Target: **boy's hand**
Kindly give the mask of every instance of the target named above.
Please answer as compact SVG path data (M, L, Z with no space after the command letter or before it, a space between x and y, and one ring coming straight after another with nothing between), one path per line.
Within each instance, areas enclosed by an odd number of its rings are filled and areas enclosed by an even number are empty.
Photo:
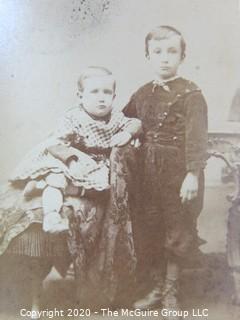
M189 172L186 176L182 184L180 192L180 196L182 200L182 203L189 201L197 197L198 191L198 175L195 174L191 172Z
M125 131L117 133L113 136L110 143L110 147L120 146L124 146L125 145L132 139L132 135L126 131Z

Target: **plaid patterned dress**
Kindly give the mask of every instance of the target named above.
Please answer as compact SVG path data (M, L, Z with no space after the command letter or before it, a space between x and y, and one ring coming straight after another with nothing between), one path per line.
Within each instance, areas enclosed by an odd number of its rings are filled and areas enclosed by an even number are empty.
M49 271L49 267L53 264L63 276L72 260L74 261L76 277L80 288L88 287L110 300L114 299L119 283L123 283L122 279L126 279L134 274L136 262L129 205L129 183L134 179L128 175L134 171L135 165L135 149L129 145L111 150L109 146L111 138L114 134L124 129L136 119L127 119L121 112L114 113L108 121L97 121L93 119L81 108L76 108L69 111L61 120L56 131L48 140L31 151L20 164L11 177L11 182L20 182L20 188L12 183L0 191L0 254L39 258L39 266L44 262L48 263L41 272L44 278ZM60 213L64 216L68 215L70 222L70 229L69 234L51 235L43 232L41 226L43 215L41 205L41 196L36 196L29 200L24 200L22 186L30 179L37 179L48 174L61 172L66 173L64 161L60 161L47 152L47 148L57 143L67 145L76 149L87 157L82 163L84 168L88 168L89 163L95 163L94 179L90 180L90 175L86 176L85 184L88 183L91 188L99 187L102 183L97 174L103 166L108 167L109 179L109 191L95 192L95 195L86 197L72 196L65 196L63 205ZM72 182L77 182L79 177L72 177Z
M66 114L60 121L54 133L45 141L33 149L23 160L13 173L10 179L13 182L32 179L38 179L52 173L62 173L76 186L80 186L86 189L94 189L100 191L109 188L109 166L110 142L113 135L125 129L130 124L136 120L125 117L122 112L114 112L107 121L94 120L83 108L79 107L70 110ZM73 174L64 162L52 155L48 148L55 145L63 145L75 148L74 153L78 158L79 166L79 170ZM63 155L65 162L73 155L66 150L69 155Z

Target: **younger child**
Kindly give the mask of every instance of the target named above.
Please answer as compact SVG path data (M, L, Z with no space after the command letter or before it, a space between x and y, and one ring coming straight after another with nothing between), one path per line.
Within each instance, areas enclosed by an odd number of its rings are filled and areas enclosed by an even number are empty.
M146 57L155 74L154 80L141 87L132 97L124 112L127 116L139 118L142 122L143 130L141 152L141 168L143 184L142 195L143 215L137 219L143 220L144 227L135 246L143 254L139 256L140 262L147 264L154 273L154 289L142 299L135 303L135 308L150 308L161 303L164 308L177 310L179 306L177 294L178 290L179 267L184 258L191 258L198 248L199 242L196 227L196 220L202 208L203 192L203 171L206 159L207 135L207 106L201 91L194 83L179 76L178 69L185 57L186 44L180 32L171 26L159 26L147 34L145 41Z
M8 192L1 195L0 221L2 221L0 240L0 254L4 253L27 256L37 258L44 258L46 262L50 256L55 256L55 250L60 244L55 236L54 249L52 246L53 242L51 237L34 226L43 220L43 229L52 233L58 233L68 229L67 207L74 211L75 216L79 216L80 228L82 241L81 246L89 246L78 254L85 254L94 242L96 249L103 222L103 207L96 201L102 197L94 197L91 203L91 194L102 194L106 190L110 188L109 181L109 160L111 148L115 146L124 146L141 131L141 120L124 117L124 113L113 110L113 103L115 96L115 80L111 72L102 67L89 67L81 75L78 82L78 86L82 105L67 112L61 121L58 127L48 140L38 146L26 156L12 175ZM39 309L38 292L36 286L40 287L42 279L36 271L33 292L33 310ZM129 225L128 223L128 245L132 244ZM18 195L18 200L11 204L8 200ZM89 261L85 257L79 256L77 261ZM69 247L76 255L76 250L69 243ZM57 256L64 259L63 255L64 249ZM112 235L116 230L116 224L113 231L109 231ZM134 251L132 257L135 262ZM108 258L109 252L105 252Z
M79 108L70 110L56 131L48 140L41 144L29 154L15 171L11 177L11 181L28 181L23 191L25 197L28 199L34 196L38 191L42 192L43 222L43 230L51 232L60 232L68 229L68 219L61 217L59 213L64 201L64 194L78 194L83 196L86 190L91 190L102 191L109 188L109 162L110 148L114 146L121 146L128 143L140 128L140 121L136 119L131 119L127 118L120 112L112 112L112 105L115 95L115 81L110 72L103 68L97 67L90 67L83 73L78 82L79 90L82 95L82 104Z

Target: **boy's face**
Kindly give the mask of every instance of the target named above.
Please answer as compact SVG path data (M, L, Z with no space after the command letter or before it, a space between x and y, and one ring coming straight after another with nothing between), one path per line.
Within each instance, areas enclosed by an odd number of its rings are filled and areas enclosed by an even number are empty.
M155 39L151 39L148 44L149 54L148 58L150 63L153 68L155 73L162 79L167 79L175 76L177 72L178 68L182 61L182 54L181 41L179 36L174 35L168 38L159 40Z
M112 107L113 101L115 97L114 84L114 79L110 76L94 76L84 80L83 83L82 102L85 109L88 113L96 117L104 117L112 111Z

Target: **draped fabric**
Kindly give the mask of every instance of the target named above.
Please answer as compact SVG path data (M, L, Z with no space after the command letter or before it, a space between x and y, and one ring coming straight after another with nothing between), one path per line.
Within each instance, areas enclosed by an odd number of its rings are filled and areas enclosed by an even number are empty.
M136 262L135 250L133 240L132 225L130 212L131 202L129 198L131 177L133 170L132 170L136 157L134 149L128 145L127 147L117 148L113 149L110 160L111 165L110 170L111 174L111 178L110 182L111 186L109 193L105 199L104 212L104 216L102 219L102 229L98 228L98 232L91 232L91 236L87 242L83 240L85 237L84 233L81 229L81 220L75 213L70 220L71 222L71 237L69 237L69 245L74 261L77 280L84 294L84 284L104 296L108 301L112 301L116 295L119 285L122 281L133 280L135 272Z
M70 229L67 234L59 235L50 235L43 232L41 227L43 216L38 197L34 200L38 203L35 209L27 209L27 204L23 201L22 207L18 205L22 197L22 189L17 189L12 185L8 185L7 189L1 194L1 200L5 207L0 211L1 219L7 218L1 231L0 250L1 254L21 255L50 260L64 277L71 260L74 264L76 280L81 288L90 288L103 294L108 301L113 301L122 280L133 279L136 265L136 260L130 212L131 201L129 194L133 194L133 175L136 157L134 148L129 145L121 148L114 148L110 156L110 190L98 192L90 192L83 197L71 196L65 197L61 215L69 217ZM18 199L15 209L11 211L10 199Z

